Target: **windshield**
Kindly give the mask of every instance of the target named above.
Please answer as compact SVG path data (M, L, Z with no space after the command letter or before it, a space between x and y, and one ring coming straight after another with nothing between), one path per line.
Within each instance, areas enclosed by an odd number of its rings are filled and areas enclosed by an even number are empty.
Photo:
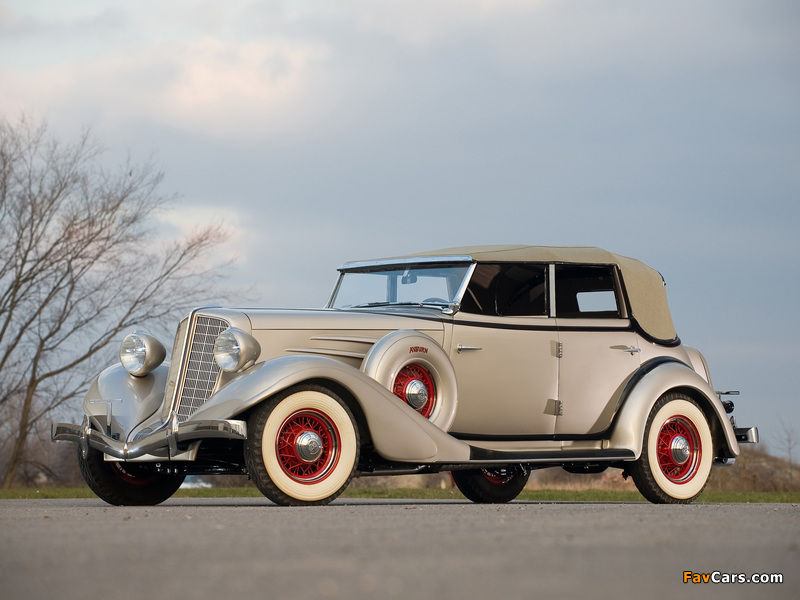
M400 305L427 305L442 306L454 304L465 278L470 269L470 264L460 264L449 264L373 267L366 269L343 272L330 304L330 308L363 308L375 306Z

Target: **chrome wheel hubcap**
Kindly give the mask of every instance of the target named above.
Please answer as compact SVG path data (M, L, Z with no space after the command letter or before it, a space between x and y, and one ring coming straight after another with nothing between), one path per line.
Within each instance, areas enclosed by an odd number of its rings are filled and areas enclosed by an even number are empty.
M323 452L323 442L321 437L316 433L312 431L305 431L297 436L295 443L295 449L298 457L304 462L311 463L317 460Z
M689 460L691 454L691 450L689 442L685 437L679 435L674 437L670 445L670 451L672 459L675 464L681 465L685 463Z
M427 404L428 400L428 390L424 383L418 379L412 379L406 386L404 392L407 403L416 410L419 410Z

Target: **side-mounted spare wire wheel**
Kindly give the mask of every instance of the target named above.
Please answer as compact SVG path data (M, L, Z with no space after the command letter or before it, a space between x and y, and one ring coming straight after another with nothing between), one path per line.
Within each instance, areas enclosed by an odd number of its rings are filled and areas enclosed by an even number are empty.
M442 430L447 431L455 420L457 405L457 386L455 372L446 353L432 337L414 330L398 330L383 337L373 346L365 358L361 367L362 371L383 385L420 414Z

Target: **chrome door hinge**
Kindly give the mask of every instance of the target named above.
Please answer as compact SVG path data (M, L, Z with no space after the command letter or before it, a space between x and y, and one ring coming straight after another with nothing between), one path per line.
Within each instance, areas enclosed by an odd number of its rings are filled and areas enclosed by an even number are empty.
M547 399L547 406L545 410L545 414L556 416L563 416L563 403L561 400L551 399Z
M563 343L559 341L556 346L556 357L559 358L563 358Z

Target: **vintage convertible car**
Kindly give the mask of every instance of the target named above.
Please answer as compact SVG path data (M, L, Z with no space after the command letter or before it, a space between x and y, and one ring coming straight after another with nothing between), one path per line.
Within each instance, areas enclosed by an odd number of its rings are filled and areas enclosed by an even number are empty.
M533 468L560 467L575 473L595 473L610 467L622 469L650 502L689 503L702 492L714 464L733 463L741 442L758 442L758 429L735 427L732 403L713 390L706 362L697 350L682 345L675 333L661 275L640 262L595 248L491 246L448 249L396 258L344 264L327 308L311 310L197 308L180 321L168 366L164 346L148 333L134 332L121 343L120 362L98 375L85 395L83 424L53 424L52 439L77 442L80 467L90 488L109 504L156 504L170 497L189 474L248 474L265 497L281 505L326 504L338 496L354 476L449 472L465 497L477 502L507 502L520 494Z

